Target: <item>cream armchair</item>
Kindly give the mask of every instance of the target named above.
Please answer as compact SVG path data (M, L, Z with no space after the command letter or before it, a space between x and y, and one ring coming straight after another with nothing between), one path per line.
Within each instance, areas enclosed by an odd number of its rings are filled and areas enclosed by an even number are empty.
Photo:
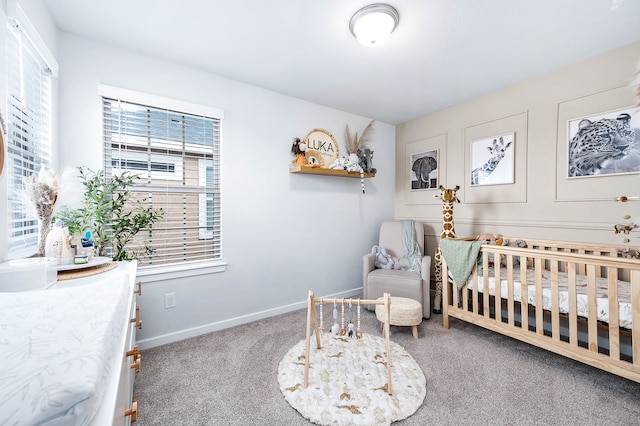
M363 256L363 299L374 299L382 297L384 293L388 293L392 296L410 298L418 301L423 305L423 318L429 318L431 312L430 289L430 274L431 256L424 256L424 234L423 225L415 222L416 238L422 256L421 269L420 273L412 271L400 270L379 269L375 268L375 256L372 252ZM381 223L378 246L385 248L388 254L399 260L404 254L402 231L402 221L391 221ZM367 306L368 310L373 310L374 306Z

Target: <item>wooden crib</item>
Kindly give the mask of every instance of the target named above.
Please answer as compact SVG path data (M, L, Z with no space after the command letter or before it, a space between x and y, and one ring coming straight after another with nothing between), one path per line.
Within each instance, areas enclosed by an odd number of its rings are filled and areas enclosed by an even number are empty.
M510 246L482 245L478 262L467 282L460 288L450 277L443 285L443 326L449 329L450 317L463 320L635 381L640 383L640 260L625 257L627 247L526 239L526 248ZM443 277L449 276L446 262L443 258Z

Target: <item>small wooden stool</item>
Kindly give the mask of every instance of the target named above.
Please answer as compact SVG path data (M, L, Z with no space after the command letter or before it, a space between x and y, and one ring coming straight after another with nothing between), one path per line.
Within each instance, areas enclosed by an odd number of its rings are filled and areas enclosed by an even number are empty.
M392 295L390 306L390 325L399 326L408 326L412 327L412 332L415 339L418 339L418 333L417 326L421 324L422 320L422 306L420 302L412 299L401 297L393 297ZM376 318L382 323L386 322L386 313L384 305L376 305L375 308ZM377 299L382 301L382 298Z

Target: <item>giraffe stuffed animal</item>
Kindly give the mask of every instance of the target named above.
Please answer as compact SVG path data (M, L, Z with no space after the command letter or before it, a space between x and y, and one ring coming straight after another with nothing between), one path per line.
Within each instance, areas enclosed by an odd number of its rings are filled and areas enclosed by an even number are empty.
M434 195L434 198L438 198L442 200L443 227L440 238L456 238L453 217L453 208L455 202L460 202L456 195L457 190L460 188L458 185L450 189L445 188L441 185L439 185L440 193ZM434 264L435 272L436 290L435 295L433 312L437 314L441 313L442 291L443 284L442 269L442 257L439 245L435 251L435 260Z

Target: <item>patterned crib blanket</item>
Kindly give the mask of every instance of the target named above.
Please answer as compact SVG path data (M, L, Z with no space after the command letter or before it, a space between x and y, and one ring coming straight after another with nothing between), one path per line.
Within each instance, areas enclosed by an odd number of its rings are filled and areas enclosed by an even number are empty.
M625 328L631 328L632 319L631 287L629 282L617 280L619 309L619 326ZM597 308L597 320L609 323L608 283L606 278L596 278ZM576 274L577 312L577 316L588 318L587 276ZM569 313L568 273L558 272L559 299L558 301L560 313ZM551 272L547 270L542 270L542 299L543 309L552 310L551 277ZM527 303L534 307L536 304L535 270L527 268ZM520 273L520 268L514 268L513 273L514 278L513 285L514 300L520 302L522 297ZM501 298L508 299L508 282L506 278L506 268L502 267L500 273L500 292ZM488 277L489 294L495 296L496 287L495 272L493 266L489 266ZM483 277L478 275L478 291L482 293L484 289ZM472 277L468 278L467 284L468 288L472 288Z
M99 408L103 398L110 364L114 356L122 356L115 353L117 343L122 337L122 318L127 318L129 290L126 279L113 279L109 281L97 279L94 283L77 287L15 293L0 293L0 424L15 425L53 424L58 425L88 425Z

